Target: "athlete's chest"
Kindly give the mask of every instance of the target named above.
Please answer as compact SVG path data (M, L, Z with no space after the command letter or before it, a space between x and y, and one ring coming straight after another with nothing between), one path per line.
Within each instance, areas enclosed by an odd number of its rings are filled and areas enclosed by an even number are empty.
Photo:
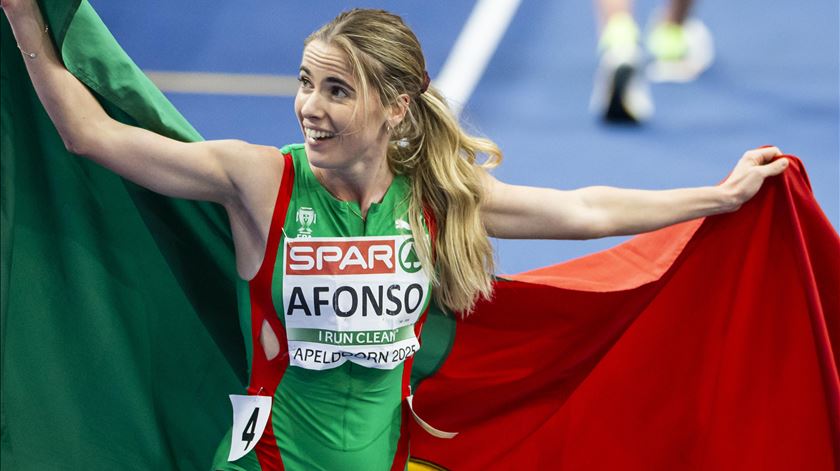
M431 296L430 281L419 260L403 205L383 203L372 207L364 220L356 213L357 207L321 201L317 197L292 198L286 217L274 275L275 306L286 328L291 364L311 369L328 369L349 361L369 367L393 369L418 349L415 325L425 311Z

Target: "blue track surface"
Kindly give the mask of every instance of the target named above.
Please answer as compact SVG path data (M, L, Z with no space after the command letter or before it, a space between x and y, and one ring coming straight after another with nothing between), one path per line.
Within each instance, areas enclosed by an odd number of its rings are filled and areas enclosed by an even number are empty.
M766 2L755 0L699 4L696 13L710 27L717 45L717 62L698 81L685 85L657 85L653 89L657 110L652 122L641 128L614 128L601 125L587 113L588 101L597 60L594 53L596 38L592 8L588 2L524 1L463 114L472 129L497 141L506 153L506 161L495 173L504 181L569 189L594 184L646 188L712 185L725 176L745 149L771 143L804 159L818 200L835 227L840 227L840 121L838 117L838 3L834 0L802 2ZM337 1L232 2L188 1L105 2L101 0L92 2L129 54L146 70L296 74L303 38L350 4ZM302 140L292 112L292 99L174 94L169 97L207 139L236 137L259 143L279 145ZM383 7L401 14L415 30L425 49L431 76L438 73L472 7L472 2L408 2L364 1L351 5ZM509 273L554 263L616 244L617 238L583 242L559 241L497 241L500 271ZM643 23L656 4L638 1L637 10Z

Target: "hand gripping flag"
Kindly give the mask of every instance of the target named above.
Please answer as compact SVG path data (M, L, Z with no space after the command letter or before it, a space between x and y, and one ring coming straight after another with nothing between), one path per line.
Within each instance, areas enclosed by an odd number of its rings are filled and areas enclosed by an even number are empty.
M840 316L840 241L813 199L802 164L796 159L784 177L775 178L738 213L691 222L635 238L617 248L568 263L497 280L494 298L465 320L438 311L426 323L414 373L415 412L430 425L459 434L452 439L433 438L418 426L412 431L411 455L427 463L410 466L452 469L836 469L840 460L837 355ZM2 401L0 428L2 469L207 469L219 440L231 424L227 394L241 391L247 374L235 310L233 250L226 218L218 206L159 197L67 153L31 88L4 16L2 22L0 217L2 236L0 294ZM200 137L116 45L87 2L55 0L43 5L51 35L68 69L82 80L113 117L185 141Z

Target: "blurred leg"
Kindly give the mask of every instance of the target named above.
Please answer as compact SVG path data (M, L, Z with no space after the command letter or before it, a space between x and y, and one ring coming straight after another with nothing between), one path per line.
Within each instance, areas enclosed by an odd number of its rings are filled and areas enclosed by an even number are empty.
M648 88L641 73L642 59L641 49L639 45L639 28L631 13L632 4L631 0L596 0L596 8L600 32L598 47L600 58L590 105L591 109L608 123L639 123L649 118L653 111L653 107Z
M677 24L683 24L690 12L694 0L672 0L669 4L667 10L666 9L665 21Z
M610 18L614 15L622 13L628 14L632 16L632 9L633 5L631 0L595 0L599 31L602 31Z
M712 64L714 53L713 41L707 28L698 19L688 18L693 4L693 0L672 0L667 6L655 25L650 31L645 42L652 60L647 72L649 78L656 82L687 82L695 79Z

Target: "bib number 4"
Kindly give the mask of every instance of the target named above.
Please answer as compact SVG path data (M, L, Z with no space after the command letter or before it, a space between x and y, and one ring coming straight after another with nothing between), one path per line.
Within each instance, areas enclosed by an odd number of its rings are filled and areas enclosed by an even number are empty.
M233 425L231 435L231 442L228 461L235 461L241 458L254 449L264 431L270 415L272 398L268 396L230 395L233 412Z

